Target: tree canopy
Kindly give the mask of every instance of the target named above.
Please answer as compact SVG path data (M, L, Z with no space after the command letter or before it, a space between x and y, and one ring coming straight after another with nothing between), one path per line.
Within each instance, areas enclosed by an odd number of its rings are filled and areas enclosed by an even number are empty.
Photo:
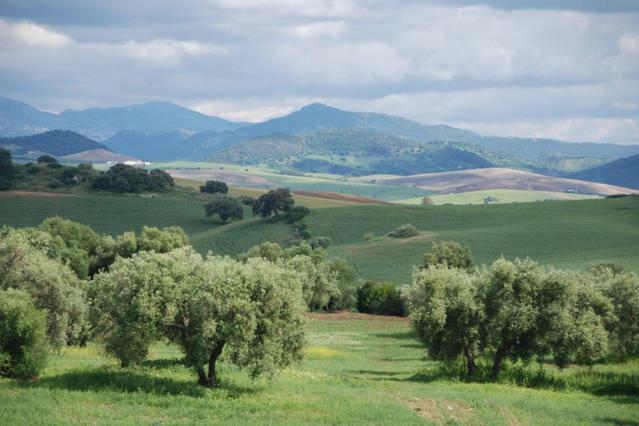
M271 190L257 198L253 204L253 211L254 215L258 215L264 218L272 215L279 216L279 212L286 212L290 210L295 203L290 191L288 188L280 188L275 190Z

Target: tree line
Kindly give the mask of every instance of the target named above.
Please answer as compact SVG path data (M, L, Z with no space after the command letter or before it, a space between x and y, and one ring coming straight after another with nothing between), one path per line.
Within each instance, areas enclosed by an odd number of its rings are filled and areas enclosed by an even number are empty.
M159 169L148 170L123 164L115 164L106 172L95 170L90 163L84 163L74 166L61 164L53 157L49 155L42 155L33 163L19 164L13 163L10 151L0 148L0 190L7 190L16 188L33 189L41 190L46 189L70 188L78 186L84 186L93 190L120 193L164 192L174 188L173 178L167 173Z

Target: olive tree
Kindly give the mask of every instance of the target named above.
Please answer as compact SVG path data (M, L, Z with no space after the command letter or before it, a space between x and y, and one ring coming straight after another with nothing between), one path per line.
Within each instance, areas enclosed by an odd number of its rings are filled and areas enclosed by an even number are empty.
M82 283L70 268L59 261L48 257L46 248L47 240L43 240L38 244L28 240L23 232L9 231L0 240L0 290L13 289L21 290L31 295L37 308L46 311L47 335L51 343L56 346L66 343L72 343L80 339L85 329L86 302Z
M105 341L107 351L119 359L123 366L141 362L146 356L150 344L166 335L184 351L186 364L195 370L200 384L209 387L218 387L217 363L221 356L249 372L252 377L272 373L301 357L304 338L302 325L305 308L299 274L260 258L252 258L240 263L229 258L211 257L205 260L189 246L167 253L142 252L129 259L118 258L108 271L96 275L91 286L90 295L92 302L91 318L99 335Z
M191 285L182 285L179 293L174 327L170 327L172 339L181 346L186 356L186 363L197 371L199 383L204 386L216 388L219 384L216 365L223 353L234 364L248 371L252 378L265 374L270 375L277 370L301 358L304 341L303 327L305 306L301 291L301 283L298 275L263 259L253 258L242 263L226 258L211 257L205 263L204 279L197 280Z
M476 371L476 353L479 344L481 323L483 319L482 301L478 300L476 278L461 270L440 265L436 265L424 270L414 271L412 287L405 289L404 296L411 320L418 335L433 358L453 362L461 353L465 357L468 375L473 376Z
M601 268L593 272L593 278L598 287L609 300L612 305L614 319L608 325L613 353L618 357L622 358L639 354L639 278L635 274L611 268Z
M201 257L190 248L183 248L166 254L144 251L136 254L130 258L117 258L108 271L96 274L89 287L89 297L91 301L90 319L97 337L105 343L106 351L118 359L122 366L140 363L147 355L150 344L164 336L165 329L173 320L176 287L180 281L196 277L195 269L201 262Z
M607 334L604 320L610 308L599 300L597 292L573 273L544 268L530 260L516 260L512 263L502 258L494 262L479 288L483 302L485 318L483 322L484 345L493 356L491 375L496 380L505 359L524 360L554 354L554 362L562 367L572 356L581 362L590 364L607 353Z

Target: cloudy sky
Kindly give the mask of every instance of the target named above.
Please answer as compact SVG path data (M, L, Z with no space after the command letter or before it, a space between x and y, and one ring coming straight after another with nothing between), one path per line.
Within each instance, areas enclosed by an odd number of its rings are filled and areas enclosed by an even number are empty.
M473 129L485 134L551 137L576 141L639 143L639 0L432 0L49 0L0 0L0 96L15 98L49 111L167 100L207 113L234 120L257 121L287 113L316 100L346 109L391 113L427 123L443 123Z

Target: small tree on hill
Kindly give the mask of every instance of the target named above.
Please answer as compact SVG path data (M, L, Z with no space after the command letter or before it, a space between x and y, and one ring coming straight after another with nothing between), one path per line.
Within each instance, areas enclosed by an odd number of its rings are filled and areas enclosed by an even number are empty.
M205 193L210 193L212 194L217 193L221 193L225 194L228 193L228 186L225 182L213 180L205 181L205 185L200 186L200 192Z
M423 268L427 269L431 266L440 265L445 265L451 268L456 268L465 270L471 272L474 268L471 250L467 247L453 241L445 241L441 242L434 242L430 251L424 255L424 259Z
M254 215L259 215L264 218L272 215L279 216L279 212L286 212L292 208L295 203L292 197L290 190L287 188L279 188L281 189L271 190L256 199L253 205L253 211Z
M15 170L13 165L12 160L11 152L5 149L0 148L0 190L6 190L11 188L13 184L15 177Z
M230 221L243 219L243 210L241 204L233 197L222 194L214 194L213 199L204 205L205 212L207 217L218 215L223 223Z
M57 164L58 162L53 156L45 154L39 157L38 156L37 163L42 164Z

